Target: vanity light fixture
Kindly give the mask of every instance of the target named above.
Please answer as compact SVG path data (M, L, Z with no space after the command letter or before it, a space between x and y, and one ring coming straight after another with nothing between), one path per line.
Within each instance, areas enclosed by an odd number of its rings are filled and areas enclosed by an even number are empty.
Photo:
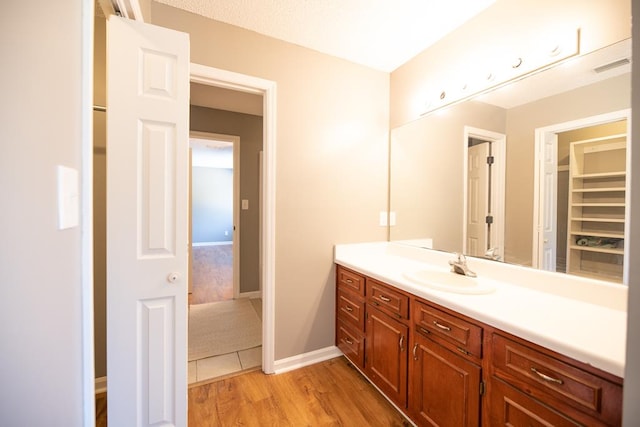
M546 38L547 42L534 38L518 49L514 49L509 52L487 52L487 57L493 57L490 64L485 64L484 69L487 74L477 76L465 74L470 68L466 67L462 73L457 74L452 69L442 75L448 76L459 76L464 83L460 84L454 81L436 85L442 88L430 96L425 103L425 110L419 116L423 116L443 107L450 106L469 99L473 97L493 90L512 82L544 70L558 63L578 55L579 51L580 29L557 32ZM472 67L475 71L484 68L482 64L477 64ZM518 50L526 52L526 54L513 54Z

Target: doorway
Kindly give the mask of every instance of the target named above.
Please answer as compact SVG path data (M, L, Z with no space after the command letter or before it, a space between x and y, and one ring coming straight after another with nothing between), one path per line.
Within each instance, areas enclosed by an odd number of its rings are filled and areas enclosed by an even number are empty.
M504 260L504 231L506 151L506 135L482 129L465 126L464 131L464 142L463 156L464 178L463 191L464 195L463 224L463 253L472 256L485 257L495 260Z
M240 231L239 199L240 187L240 138L236 136L190 131L191 190L190 219L191 252L189 259L191 274L189 280L189 304L198 304L229 300L239 297L240 241L239 237Z
M582 275L627 283L628 251L615 247L594 247L590 245L590 238L607 239L607 246L611 246L609 241L624 242L628 229L624 225L624 218L628 217L625 189L628 185L628 175L616 173L619 177L610 177L600 172L591 175L590 180L597 179L604 182L584 183L583 173L571 172L571 165L575 166L575 159L571 156L572 144L576 148L584 144L602 144L626 147L626 137L630 130L630 110L622 110L536 129L533 250L533 267L541 269ZM616 169L630 170L629 156L623 156ZM598 154L600 167L606 168L612 157ZM569 267L570 258L574 257L576 251L587 255L573 262L574 268ZM588 151L595 154L606 149L591 146ZM571 248L584 243L588 247L579 249ZM620 184L612 184L616 179ZM576 264L582 266L576 270Z
M189 383L200 382L246 370L259 368L262 364L262 291L260 287L261 196L261 154L264 144L263 130L262 95L246 94L191 82L190 124L192 159L192 257L192 277L189 312Z

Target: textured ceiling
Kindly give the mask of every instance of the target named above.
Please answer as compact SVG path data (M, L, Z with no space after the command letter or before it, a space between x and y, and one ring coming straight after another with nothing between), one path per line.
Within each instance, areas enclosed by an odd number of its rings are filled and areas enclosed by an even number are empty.
M386 72L392 71L493 3L496 0L156 0L156 1L219 21L234 25Z

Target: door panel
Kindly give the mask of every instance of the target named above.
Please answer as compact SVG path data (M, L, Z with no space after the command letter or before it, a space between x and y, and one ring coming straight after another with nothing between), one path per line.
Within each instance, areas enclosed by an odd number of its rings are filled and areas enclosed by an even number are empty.
M107 90L108 104L107 127L107 338L108 419L111 425L144 426L153 425L186 426L186 354L188 214L188 112L189 86L189 40L186 34L113 16L107 26Z
M489 155L489 143L483 143L468 148L468 173L467 177L468 181L467 187L468 191L467 234L467 239L466 254L473 256L484 256L487 249L487 241L488 237L487 228L485 220L489 210L489 176L487 164L487 158Z

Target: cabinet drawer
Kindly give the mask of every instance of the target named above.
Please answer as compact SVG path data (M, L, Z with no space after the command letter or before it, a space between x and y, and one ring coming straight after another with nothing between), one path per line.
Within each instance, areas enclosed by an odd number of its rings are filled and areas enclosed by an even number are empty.
M482 358L482 328L476 325L417 300L414 300L414 322L416 326L416 331L444 339L443 345L451 347L456 350L465 354L470 354L479 358Z
M336 273L337 275L337 281L338 287L343 287L350 290L355 293L364 297L365 289L365 280L364 276L349 270L339 265L338 264Z
M389 286L383 284L372 279L367 278L366 285L367 301L374 306L382 310L393 317L400 319L409 319L409 297Z
M498 334L493 334L492 341L493 366L495 375L519 389L548 403L562 406L569 405L602 420L608 424L619 425L621 421L622 387L592 373L553 357L541 351L533 344L524 344L507 338Z
M365 319L364 300L349 292L347 292L341 289L338 289L337 307L338 317L341 320L352 325L361 331L364 331L365 323Z
M338 348L342 351L344 355L356 365L362 369L364 368L364 360L365 338L362 334L356 331L343 321L338 320L337 325L337 334L336 339Z

